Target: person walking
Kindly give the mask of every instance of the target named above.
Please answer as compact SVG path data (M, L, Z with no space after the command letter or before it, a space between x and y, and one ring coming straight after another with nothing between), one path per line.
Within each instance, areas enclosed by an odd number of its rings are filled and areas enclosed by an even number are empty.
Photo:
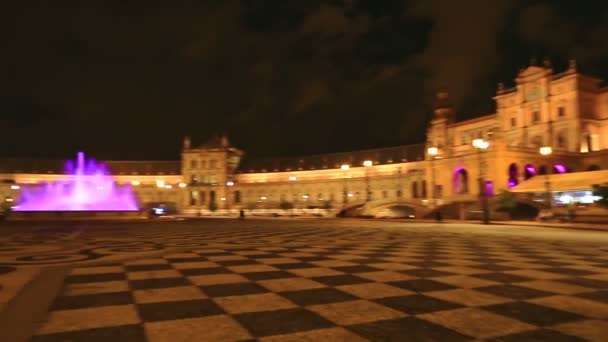
M436 211L435 212L435 218L437 222L442 222L442 215L440 211L438 210Z

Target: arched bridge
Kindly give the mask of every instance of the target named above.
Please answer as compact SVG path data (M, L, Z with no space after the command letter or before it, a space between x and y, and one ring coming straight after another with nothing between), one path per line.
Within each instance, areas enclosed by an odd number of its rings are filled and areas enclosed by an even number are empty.
M423 217L430 212L431 208L420 200L410 199L383 199L379 200L360 201L349 203L343 210L347 212L347 215L354 214L353 216L370 216L374 217L383 216L394 216L407 217L411 215L418 217Z

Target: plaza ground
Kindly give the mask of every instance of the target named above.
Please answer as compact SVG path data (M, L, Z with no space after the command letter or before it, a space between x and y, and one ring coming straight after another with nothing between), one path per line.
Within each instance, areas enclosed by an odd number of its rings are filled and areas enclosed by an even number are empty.
M444 341L489 340L604 341L608 335L608 232L499 225L453 224L322 219L246 219L203 219L197 220L118 223L2 223L0 233L0 329L10 341L274 341Z

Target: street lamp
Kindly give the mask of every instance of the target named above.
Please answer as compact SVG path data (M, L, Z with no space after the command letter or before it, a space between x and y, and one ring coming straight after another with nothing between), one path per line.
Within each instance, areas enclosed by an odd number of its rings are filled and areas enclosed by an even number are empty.
M436 191L437 186L436 185L436 179L435 172L434 161L440 150L436 147L428 147L427 152L430 157L431 168L432 174L432 190L431 194L432 198L432 204L435 205L437 196Z
M345 206L348 201L347 182L347 173L350 168L351 167L347 164L343 164L342 166L341 164L341 170L345 172L344 176L343 189L343 205Z
M370 201L371 199L371 189L370 184L369 171L368 171L371 166L373 166L373 162L369 160L367 160L363 162L363 166L365 167L365 171L366 191L367 195L366 197L366 201Z
M549 168L547 168L545 174L545 182L546 190L547 202L550 210L552 208L553 202L551 194L551 190L549 172ZM543 156L547 157L551 155L552 153L552 148L549 146L544 146L539 149L539 153Z
M489 224L489 218L488 201L483 174L484 170L482 160L482 151L486 151L489 146L489 142L482 139L473 139L472 145L478 150L479 164L479 180L478 178L479 186L479 194L483 217L482 216L482 220L484 224Z
M290 185L290 189L291 195L293 199L293 204L291 207L293 213L293 207L294 209L297 201L297 196L295 196L293 188L293 185L297 179L297 177L295 176L289 176L288 178Z

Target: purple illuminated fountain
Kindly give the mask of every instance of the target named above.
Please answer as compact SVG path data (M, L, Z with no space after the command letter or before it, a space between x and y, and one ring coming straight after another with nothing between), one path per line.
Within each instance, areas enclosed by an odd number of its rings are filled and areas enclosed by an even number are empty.
M71 161L66 162L66 178L61 180L29 188L23 188L19 205L13 209L16 211L110 211L139 211L135 196L130 186L119 187L104 165L93 160L86 160L83 152L78 152L76 165Z

